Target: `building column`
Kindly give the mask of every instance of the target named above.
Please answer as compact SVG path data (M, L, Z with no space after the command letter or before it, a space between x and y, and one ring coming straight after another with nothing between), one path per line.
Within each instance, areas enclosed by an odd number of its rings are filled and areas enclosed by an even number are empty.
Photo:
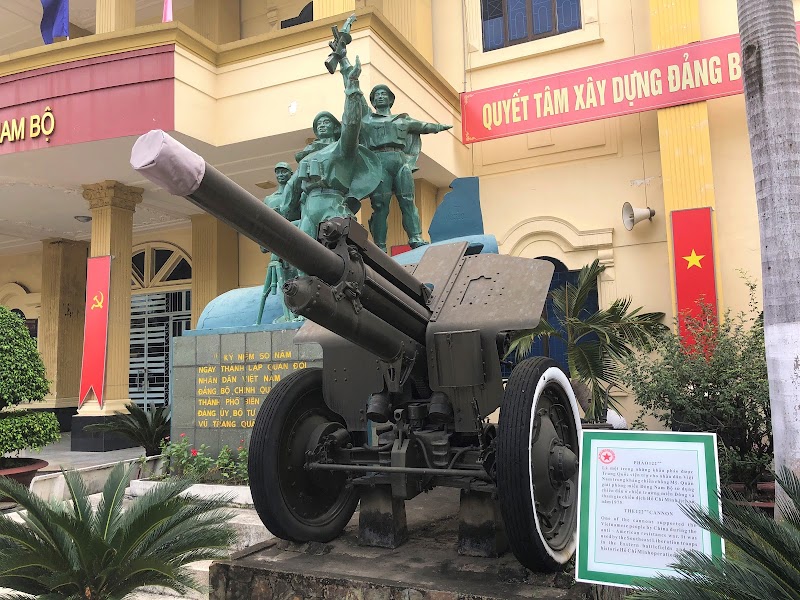
M128 439L106 434L91 434L83 432L83 425L104 421L108 416L125 411L129 400L131 270L133 219L135 208L142 200L143 189L124 185L116 181L107 181L83 186L83 196L88 201L92 216L90 257L112 255L110 281L107 349L105 378L102 408L94 398L88 398L73 419L72 450L91 451L104 451L130 447Z
M212 300L223 293L238 287L239 257L238 235L235 231L214 217L206 214L200 214L191 216L192 230L192 328L196 327L199 318L206 305Z
M194 0L194 21L195 29L198 33L214 43L221 44L239 40L241 36L240 12L239 3L228 0Z
M136 4L135 0L96 0L96 34L112 32L136 27Z
M707 103L703 101L691 104L662 109L658 110L658 125L667 230L667 243L671 274L675 273L671 212L678 210L708 207L712 208L712 222L716 231L714 212L715 197ZM699 0L650 0L652 50L660 50L695 42L701 40ZM677 312L675 277L671 276L673 313ZM718 305L722 306L721 287L719 280L720 271L716 268Z
M86 264L90 243L60 239L43 240L41 310L39 322L39 347L50 384L50 392L43 402L34 404L31 408L47 408L56 412L63 431L70 431L71 417L77 409L81 367L81 354L78 350L82 348L85 304Z

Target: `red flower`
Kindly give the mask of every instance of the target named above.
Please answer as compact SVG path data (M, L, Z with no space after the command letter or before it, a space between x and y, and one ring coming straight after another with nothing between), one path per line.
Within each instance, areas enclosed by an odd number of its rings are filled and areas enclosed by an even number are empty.
M186 433L182 433L181 432L180 437L182 437L182 438L186 436Z
M198 453L197 449L193 448L191 450L191 454L194 458L195 457L199 454Z

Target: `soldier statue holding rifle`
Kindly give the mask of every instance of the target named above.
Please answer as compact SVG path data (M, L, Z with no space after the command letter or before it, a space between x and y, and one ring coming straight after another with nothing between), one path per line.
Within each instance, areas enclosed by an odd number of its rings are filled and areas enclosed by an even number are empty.
M369 196L379 187L382 172L381 163L374 153L359 144L362 122L362 105L365 101L359 83L361 64L357 56L354 66L346 57L346 45L350 40L349 29L356 16L350 16L341 31L334 30L336 39L331 44L333 51L326 62L327 69L333 74L337 64L343 77L345 90L345 106L341 123L329 112L321 112L314 118L314 129L317 139L303 151L296 155L300 158L297 170L287 183L286 203L280 211L284 214L289 214L299 209L301 213L299 228L316 239L319 223L334 217L354 216L360 208L361 199Z

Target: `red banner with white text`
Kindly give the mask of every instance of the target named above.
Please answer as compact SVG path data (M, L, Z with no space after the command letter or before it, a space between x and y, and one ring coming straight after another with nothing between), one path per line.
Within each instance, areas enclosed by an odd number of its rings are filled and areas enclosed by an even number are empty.
M676 295L679 332L685 344L692 345L695 341L687 329L686 318L691 317L701 320L705 317L716 318L717 306L711 207L680 210L671 212L675 271Z
M461 94L462 124L462 140L466 144L563 126L652 110L743 93L740 36L732 35L640 55L626 59Z
M102 408L106 364L109 303L111 256L88 258L87 267L87 278L84 337L79 400L79 406L83 405L91 390Z

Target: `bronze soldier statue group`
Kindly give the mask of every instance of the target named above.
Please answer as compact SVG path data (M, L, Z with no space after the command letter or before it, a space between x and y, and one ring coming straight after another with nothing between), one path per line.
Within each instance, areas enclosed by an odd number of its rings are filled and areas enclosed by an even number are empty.
M346 46L350 39L349 30L356 16L350 16L341 31L334 30L335 39L326 65L333 74L337 64L344 80L345 102L341 123L331 112L321 111L313 120L314 141L296 154L298 168L294 173L286 162L280 162L274 167L279 189L264 200L267 205L292 222L309 235L316 238L319 224L333 217L354 216L360 210L362 198L370 198L373 214L369 221L369 230L376 245L386 252L387 224L391 197L396 196L402 213L402 223L412 249L427 244L422 235L419 213L415 204L415 190L413 175L421 148L421 134L436 133L450 129L452 125L424 122L411 118L405 113L394 115L391 111L396 97L385 84L376 85L370 93L371 110L360 87L359 78L361 67L359 57L352 65L346 55ZM261 322L267 296L274 294L280 295L284 281L298 275L295 269L273 254L268 267L257 322ZM297 320L284 306L284 314L278 321Z

